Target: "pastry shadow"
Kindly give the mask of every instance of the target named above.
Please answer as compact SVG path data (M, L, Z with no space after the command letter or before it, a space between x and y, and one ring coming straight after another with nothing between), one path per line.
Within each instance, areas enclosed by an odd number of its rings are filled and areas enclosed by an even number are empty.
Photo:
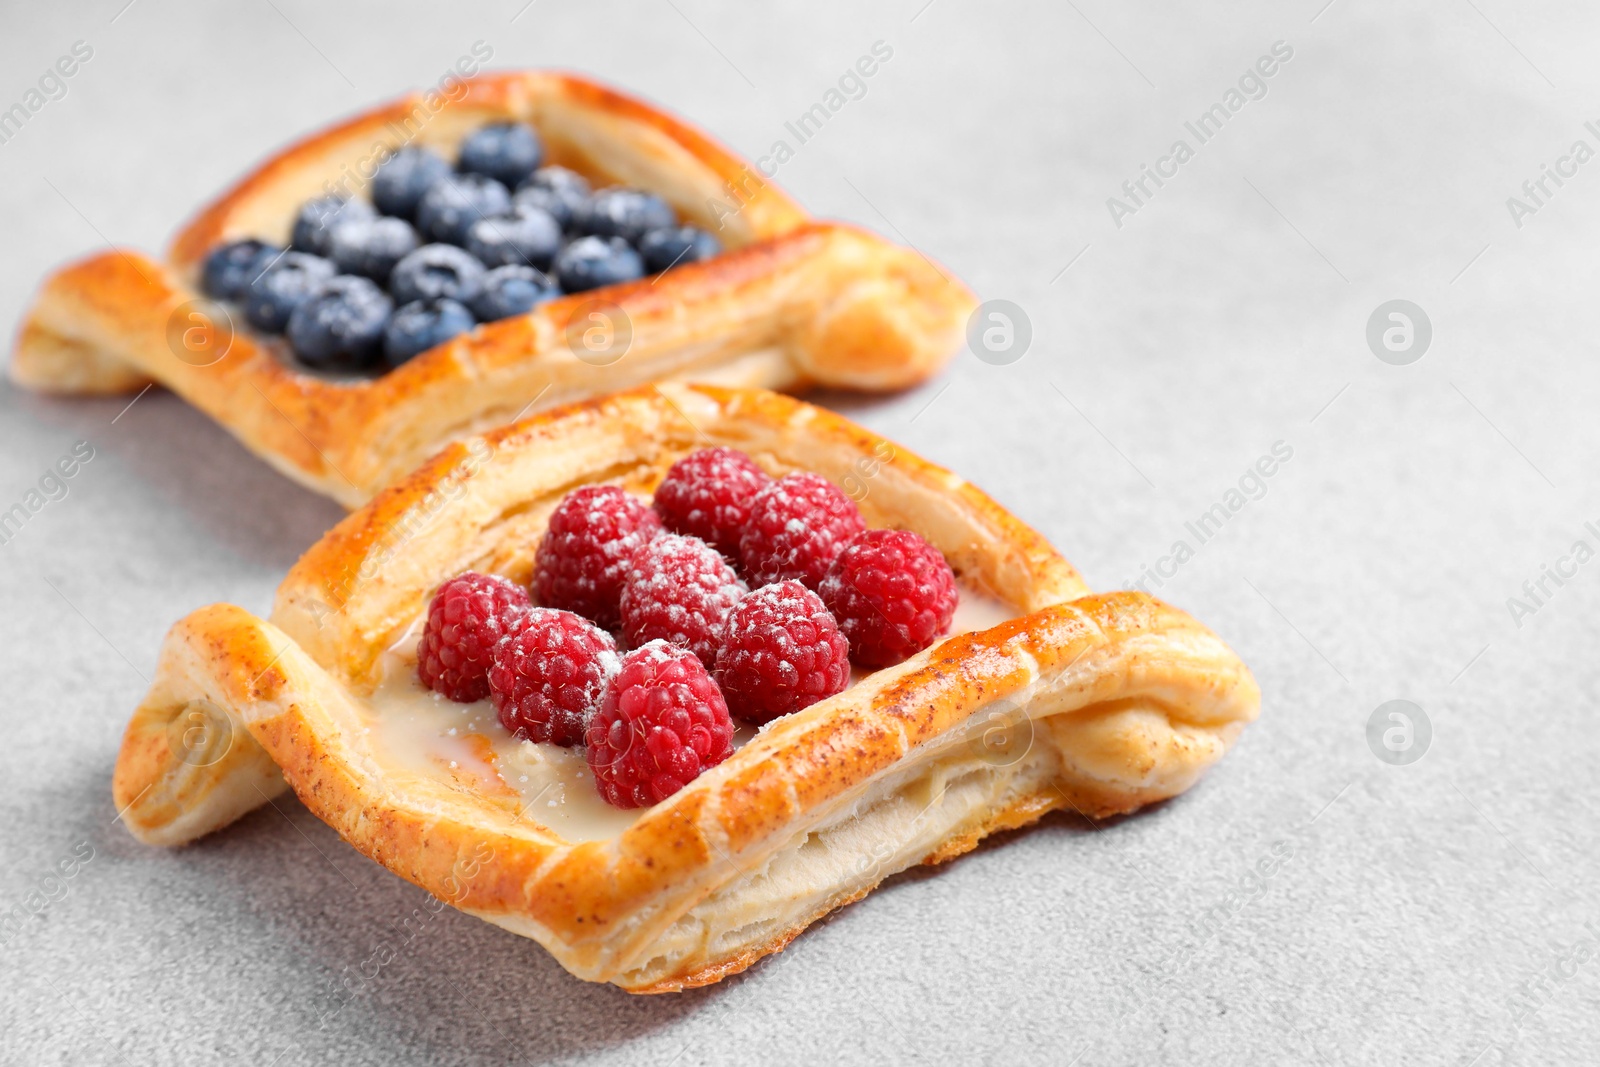
M234 971L235 993L273 1007L264 1019L273 1044L255 1051L282 1064L328 1062L352 1050L448 1063L552 1062L625 1046L691 1015L723 1016L726 1025L740 1025L734 1013L750 996L732 996L745 983L777 980L774 970L802 960L791 947L716 985L677 994L642 996L572 977L537 944L444 905L348 846L291 795L284 794L220 831L178 849L141 846L97 810L80 814L111 863L144 865L146 886L182 889L184 905L173 913L171 927L147 930L152 980L198 951ZM916 867L887 878L869 900L881 900L930 879L967 857L1010 849L1030 835L1063 836L1063 846L1115 828L1132 815L1092 822L1074 813L1053 812L1031 825L993 834L964 856L940 865ZM813 930L872 906L865 900L827 915ZM97 886L98 900L108 908L121 890L114 879ZM75 781L62 792L77 797L91 786ZM221 1028L209 1038L226 1043L230 1034Z
M6 388L12 417L33 421L62 435L64 448L73 440L86 440L96 448L96 461L108 456L166 509L178 512L197 528L193 536L275 570L288 570L304 550L346 514L340 506L291 482L249 451L213 421L164 389L153 387L143 396L55 397ZM98 474L91 466L79 478Z
M301 959L298 968L251 960L262 975L311 968L315 980L295 994L306 1023L294 1037L307 1062L324 1062L359 1041L364 1048L392 1046L396 1055L423 1056L433 1062L469 1063L542 1062L567 1059L629 1043L703 1007L720 993L713 987L675 995L637 996L607 984L581 981L568 973L541 946L446 905L374 863L348 845L289 794L216 833L170 853L198 881L208 884L219 913L237 907L271 928L284 956Z
M310 1062L359 1041L416 1053L420 1048L455 1063L550 1062L626 1045L693 1014L731 1011L727 998L746 982L758 982L793 959L789 952L775 954L711 987L645 997L573 978L537 944L444 905L354 851L289 795L219 832L171 854L215 886L213 899L233 898L259 922L270 924L284 955L310 958L320 982L299 994L311 1024L296 1037ZM1052 812L1031 826L992 834L970 853L942 865L914 867L886 879L869 899L906 890L967 857L1007 849L1031 834L1061 834L1080 839L1114 827L1122 818L1095 822L1071 813ZM865 899L822 918L813 931L870 904Z

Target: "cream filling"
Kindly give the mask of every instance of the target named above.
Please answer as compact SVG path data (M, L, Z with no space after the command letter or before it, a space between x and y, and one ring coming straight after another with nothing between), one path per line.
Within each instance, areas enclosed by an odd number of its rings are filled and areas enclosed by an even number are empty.
M421 686L416 673L416 646L421 631L420 620L378 660L380 681L372 695L358 702L366 738L382 766L456 785L473 782L518 804L522 816L572 842L613 838L633 824L646 809L616 809L607 804L598 793L582 749L517 739L503 728L490 701L458 704ZM980 591L963 586L951 627L951 636L986 629L1018 616L1016 608ZM733 738L736 749L757 735L757 729L739 725ZM852 686L869 672L852 671Z

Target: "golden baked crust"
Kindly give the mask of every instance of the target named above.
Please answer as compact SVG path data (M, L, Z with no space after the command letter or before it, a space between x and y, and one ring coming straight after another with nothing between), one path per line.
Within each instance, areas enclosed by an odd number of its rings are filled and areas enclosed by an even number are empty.
M1256 715L1260 695L1247 669L1220 640L1185 614L1141 593L1089 594L1075 570L1043 540L974 487L836 415L766 391L665 384L569 407L452 446L336 526L295 565L279 590L270 623L228 604L200 609L176 625L165 642L153 687L131 721L115 773L115 799L134 835L150 843L181 844L230 821L286 785L357 849L447 902L543 944L573 974L643 993L711 983L782 947L810 923L909 866L953 858L991 831L1021 826L1058 807L1098 816L1128 811L1187 790ZM358 707L378 682L378 657L420 616L436 584L468 567L526 580L547 513L575 485L604 480L647 493L680 455L709 443L740 447L772 474L805 467L833 480L857 498L870 524L914 528L942 551L964 583L1005 600L1019 616L989 629L949 638L900 665L869 675L844 693L775 723L613 839L571 842L503 798L468 783L394 773L359 728Z
M900 389L933 375L959 348L973 295L920 254L849 226L814 222L756 170L701 133L643 103L573 75L514 71L468 79L461 94L429 115L417 93L315 134L274 156L197 216L174 240L164 263L125 249L95 254L48 277L19 332L10 377L28 388L63 393L121 393L157 380L215 418L253 451L299 483L354 507L451 441L547 407L665 379L790 389L816 384L864 390ZM728 253L637 282L562 298L523 316L484 325L375 380L331 380L298 371L281 358L281 343L218 325L206 334L216 304L196 309L199 261L218 241L251 235L284 242L296 207L336 176L360 173L379 145L424 144L448 150L485 121L511 118L539 127L550 159L600 181L629 183L659 192L687 219L720 235ZM604 364L568 337L581 337L597 301L632 337L620 359ZM194 324L202 323L199 351L183 341Z

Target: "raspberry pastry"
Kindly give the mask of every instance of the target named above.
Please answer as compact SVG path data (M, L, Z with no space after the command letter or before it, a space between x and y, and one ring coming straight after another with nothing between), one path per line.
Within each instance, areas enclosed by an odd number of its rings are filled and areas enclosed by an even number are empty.
M757 171L699 132L643 103L576 76L507 71L467 79L447 94L414 95L362 114L286 148L200 212L159 260L118 248L92 256L48 277L19 334L10 377L26 387L60 393L128 393L158 381L213 416L251 449L294 480L354 507L450 442L542 408L658 380L689 380L793 390L813 384L861 390L896 390L930 377L958 350L974 300L969 291L920 254L852 227L813 221Z
M1023 826L1058 808L1103 817L1181 794L1220 759L1257 713L1259 692L1248 670L1217 637L1182 612L1138 592L1091 595L1070 563L972 485L827 412L767 391L666 384L552 411L453 445L346 519L305 554L281 585L269 622L228 604L199 609L168 633L152 687L128 727L113 779L117 807L140 840L174 846L214 831L288 788L358 850L452 905L543 944L573 975L643 993L712 983L782 948L805 927L907 867L954 858L994 831ZM828 542L820 594L793 577L748 589L712 544L691 533L651 531L651 497L667 477L692 489L665 509L672 523L728 541L762 519L721 508L720 477L773 486L800 475L782 508L796 522L866 529ZM581 537L560 536L562 557L590 562L562 574L601 574L628 549L618 637L574 612L535 603L553 514L584 511ZM761 474L725 453L674 466L707 447L739 451ZM613 610L609 597L571 603L594 615ZM845 489L845 507L810 480Z

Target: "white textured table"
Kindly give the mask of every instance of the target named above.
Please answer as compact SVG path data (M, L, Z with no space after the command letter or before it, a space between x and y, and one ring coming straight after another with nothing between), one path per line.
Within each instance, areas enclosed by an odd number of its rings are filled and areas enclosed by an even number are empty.
M681 0L614 5L508 0L448 15L391 7L335 12L303 0L216 6L106 0L89 7L10 4L0 42L0 106L37 110L0 144L0 317L14 324L42 271L109 240L154 250L191 208L277 145L335 116L436 78L481 39L499 64L585 69L664 103L754 157L791 143L777 179L817 213L853 219L914 244L1030 319L1031 347L1003 366L963 354L943 381L882 403L832 398L865 423L971 478L1048 535L1102 588L1140 580L1218 629L1258 672L1264 717L1199 789L1157 810L1099 827L1054 817L938 871L902 877L744 976L688 995L640 999L572 980L535 945L448 910L408 939L394 930L425 896L355 853L291 799L177 853L138 847L114 821L108 781L120 732L170 622L213 599L264 611L278 577L340 513L283 480L170 395L79 403L1 391L0 512L21 500L81 440L94 454L0 551L6 701L0 750L0 908L5 909L0 1060L9 1063L957 1062L1600 1063L1596 622L1600 596L1596 332L1600 175L1594 14L1529 12L1501 0L1438 6L1349 0L1195 6L930 3L740 5ZM803 145L786 128L880 40L893 54ZM1421 307L1433 336L1400 353L1368 347L1368 317L1396 298ZM376 949L394 941L395 962L334 995ZM80 40L93 54L59 84L43 75Z

